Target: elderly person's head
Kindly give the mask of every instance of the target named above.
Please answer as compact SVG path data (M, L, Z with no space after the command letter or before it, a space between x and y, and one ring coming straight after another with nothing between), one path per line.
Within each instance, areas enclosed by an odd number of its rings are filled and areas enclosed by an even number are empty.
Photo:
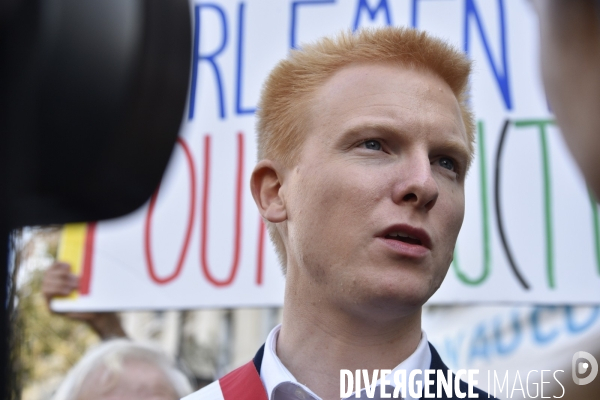
M190 393L192 388L186 376L174 366L173 362L162 352L147 345L138 343L125 339L117 339L103 343L87 353L69 373L55 394L53 400L115 400L119 399L170 400L176 400Z

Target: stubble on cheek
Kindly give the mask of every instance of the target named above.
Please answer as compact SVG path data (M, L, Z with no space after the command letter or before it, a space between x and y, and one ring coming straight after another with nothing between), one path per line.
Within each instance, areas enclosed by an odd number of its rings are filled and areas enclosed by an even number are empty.
M315 163L313 166L297 170L296 183L298 190L294 196L290 221L294 226L294 231L290 233L290 244L294 247L295 263L302 269L302 273L308 274L313 285L327 286L332 284L331 279L332 269L342 268L349 251L353 251L351 244L356 241L356 222L365 217L365 211L357 204L353 204L356 200L355 193L347 187L340 186L340 179Z
M445 278L449 270L450 265L453 260L454 250L448 251L446 256L443 260L441 265L437 267L441 270L437 275L435 280L432 284L433 288L433 292L430 294L432 295L439 289Z

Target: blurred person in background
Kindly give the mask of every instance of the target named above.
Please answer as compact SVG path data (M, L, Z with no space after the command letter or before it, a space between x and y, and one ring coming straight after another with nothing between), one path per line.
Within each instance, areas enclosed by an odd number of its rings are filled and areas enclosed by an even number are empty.
M587 184L598 200L600 193L600 0L531 0L539 17L540 39L540 65L547 98L567 145L584 176ZM565 387L565 399L596 399L600 397L600 377L589 384L581 387L568 379ZM595 353L595 358L600 361L600 353ZM562 389L558 388L556 395L560 396Z
M600 16L600 0L531 0L539 17L540 37L540 63L545 90L551 108L561 129L565 141L583 174L587 183L597 197L600 196Z
M59 400L176 400L192 392L192 386L187 378L163 352L148 345L133 342L127 339L113 339L104 342L87 352L84 356L69 372L52 399Z
M70 265L62 262L55 262L45 271L42 284L42 292L47 304L49 310L54 313L50 307L51 300L56 297L67 296L79 288L79 278L71 272ZM55 313L72 319L84 322L103 340L107 340L113 338L123 338L127 336L122 326L118 314L114 312L95 312L75 313L72 312L68 313Z
M188 394L193 390L189 380L184 373L177 369L166 353L157 348L129 340L122 326L118 313L114 312L76 312L61 313L52 311L50 304L53 298L67 296L79 288L79 278L71 272L70 264L55 261L44 273L42 284L42 292L49 310L56 315L65 317L86 323L104 342L88 351L68 374L54 395L53 400L149 399L154 400L166 400L177 399Z

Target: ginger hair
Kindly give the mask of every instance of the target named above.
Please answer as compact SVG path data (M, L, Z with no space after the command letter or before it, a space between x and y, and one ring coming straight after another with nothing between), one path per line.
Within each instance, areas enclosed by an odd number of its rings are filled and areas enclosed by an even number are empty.
M473 155L475 128L473 115L467 101L468 83L471 70L471 63L464 53L449 44L422 31L408 28L387 27L375 29L365 29L355 33L347 31L332 37L326 37L291 52L288 57L280 61L271 72L263 86L257 112L258 160L267 159L274 160L286 167L291 167L297 162L307 131L306 121L310 121L311 102L314 102L314 94L337 72L350 65L376 63L390 63L399 67L426 71L439 77L449 85L459 105L468 140L469 152ZM284 272L286 272L286 253L283 241L274 224L267 221L266 224Z

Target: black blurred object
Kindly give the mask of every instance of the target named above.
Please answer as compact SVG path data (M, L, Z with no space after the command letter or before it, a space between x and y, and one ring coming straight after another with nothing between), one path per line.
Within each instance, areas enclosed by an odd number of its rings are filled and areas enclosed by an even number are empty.
M0 361L2 368L0 386L8 393L7 368L8 328L6 302L8 232L21 226L98 220L121 216L138 208L149 198L158 184L169 159L184 116L191 58L191 32L190 6L187 0L4 0L0 5L0 236L1 259L0 286L1 333Z

